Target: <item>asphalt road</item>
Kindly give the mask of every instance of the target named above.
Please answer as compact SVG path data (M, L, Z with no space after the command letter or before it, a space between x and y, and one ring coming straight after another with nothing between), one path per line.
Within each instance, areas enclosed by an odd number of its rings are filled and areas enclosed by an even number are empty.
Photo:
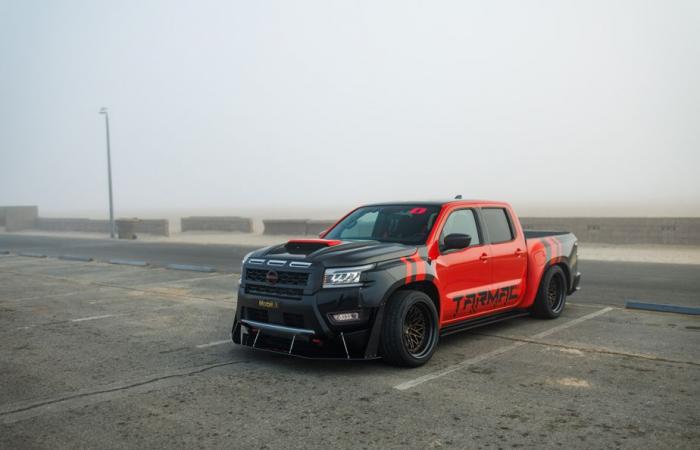
M583 273L582 290L572 297L572 301L594 304L623 306L626 300L638 300L647 302L688 306L700 306L700 266L646 263L617 262L581 260L578 269ZM99 261L106 261L110 259L129 259L146 261L155 266L164 266L168 264L189 264L215 267L220 272L239 273L242 256L255 248L230 245L211 245L176 243L156 243L152 242L13 235L0 235L0 249L15 252L34 252L54 256L69 254L92 257Z
M610 308L572 300L559 320L518 319L443 338L431 362L412 370L392 367L381 362L311 361L258 352L231 344L230 337L237 275L214 274L4 255L0 264L0 449L154 448L358 449L494 449L501 448L562 449L616 448L635 449L697 449L700 438L700 317ZM599 300L587 289L591 303L608 302L605 277L601 279Z
M244 255L255 248L231 245L214 245L179 243L97 239L70 238L58 237L10 235L0 235L0 250L8 250L14 252L27 252L40 253L49 256L69 255L88 256L100 261L106 261L110 259L127 259L145 261L156 266L164 266L168 264L188 264L214 267L221 272L240 272L240 263Z

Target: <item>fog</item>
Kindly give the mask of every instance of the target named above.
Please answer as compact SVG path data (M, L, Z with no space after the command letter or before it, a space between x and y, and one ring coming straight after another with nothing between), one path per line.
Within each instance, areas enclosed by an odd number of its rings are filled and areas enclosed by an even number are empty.
M42 215L107 216L105 126L99 108L109 107L116 215L260 214L330 216L348 207L371 201L445 198L455 196L508 200L527 215L700 216L700 25L699 1L363 1L18 1L0 0L0 205L37 204Z

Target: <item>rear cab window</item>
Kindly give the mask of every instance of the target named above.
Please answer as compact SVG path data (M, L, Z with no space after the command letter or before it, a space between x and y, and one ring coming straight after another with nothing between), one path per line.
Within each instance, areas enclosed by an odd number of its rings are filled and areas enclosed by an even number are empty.
M515 238L514 229L506 209L493 207L494 208L482 208L482 217L491 242L493 244L503 243L511 241Z

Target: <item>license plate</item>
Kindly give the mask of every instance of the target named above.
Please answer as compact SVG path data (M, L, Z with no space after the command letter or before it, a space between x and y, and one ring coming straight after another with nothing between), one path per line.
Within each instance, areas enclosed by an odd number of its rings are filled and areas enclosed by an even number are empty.
M277 309L279 306L278 302L270 300L258 300L257 302L258 306L263 308L270 309Z

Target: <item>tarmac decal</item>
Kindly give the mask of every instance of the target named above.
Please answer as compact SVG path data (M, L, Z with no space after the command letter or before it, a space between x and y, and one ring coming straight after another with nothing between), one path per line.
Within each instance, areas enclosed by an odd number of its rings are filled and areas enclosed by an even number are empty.
M465 295L459 295L452 298L455 305L454 317L456 317L460 311L468 311L468 313L475 313L489 306L504 306L515 302L520 295L517 291L518 285L513 285L499 288L492 290L487 290Z

